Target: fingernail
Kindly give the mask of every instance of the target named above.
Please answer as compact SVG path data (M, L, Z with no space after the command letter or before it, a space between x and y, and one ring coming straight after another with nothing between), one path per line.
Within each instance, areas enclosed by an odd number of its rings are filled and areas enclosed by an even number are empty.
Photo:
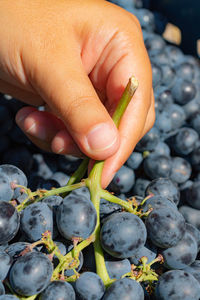
M102 123L97 125L87 134L86 138L88 146L92 151L96 151L98 152L107 150L115 146L118 141L118 132L116 127L109 123Z
M47 138L47 132L45 127L43 126L39 126L35 121L29 120L27 127L26 125L25 131L26 133L36 137L42 140L46 140Z

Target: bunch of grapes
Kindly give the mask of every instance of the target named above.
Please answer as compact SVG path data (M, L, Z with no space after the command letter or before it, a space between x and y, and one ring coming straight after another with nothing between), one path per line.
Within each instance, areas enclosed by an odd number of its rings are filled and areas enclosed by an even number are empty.
M168 43L159 35L155 33L157 24L154 15L149 11L142 8L142 1L110 1L121 6L137 16L142 26L144 41L152 63L153 83L155 98L156 120L155 125L141 140L127 161L116 174L107 190L103 190L100 185L103 162L96 162L88 177L86 178L88 159L81 160L71 157L45 153L37 148L27 139L14 122L14 117L19 108L23 106L21 102L6 95L0 95L0 164L0 300L12 299L31 300L37 299L42 300L154 300L198 300L200 296L200 262L199 258L200 242L200 73L199 62L193 57L185 54L177 47ZM137 82L133 76L129 82L113 118L117 127L123 114L121 102L128 104L133 95L132 90L137 88Z

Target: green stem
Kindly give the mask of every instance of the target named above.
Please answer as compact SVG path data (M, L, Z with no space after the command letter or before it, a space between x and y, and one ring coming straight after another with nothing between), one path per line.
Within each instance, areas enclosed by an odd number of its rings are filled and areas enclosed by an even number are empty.
M121 206L127 211L131 213L134 213L134 210L131 203L123 200L113 195L107 191L106 190L102 190L101 193L101 197L110 202L118 204Z
M124 113L135 92L138 86L138 82L136 78L133 75L129 80L129 81L118 104L116 109L114 113L112 118L116 126L118 127L122 116L123 116Z

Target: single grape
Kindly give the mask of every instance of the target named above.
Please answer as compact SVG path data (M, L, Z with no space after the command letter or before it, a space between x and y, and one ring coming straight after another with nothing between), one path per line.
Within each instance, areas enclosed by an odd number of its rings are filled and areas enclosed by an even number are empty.
M177 208L175 204L172 200L167 198L167 197L159 195L154 195L156 196L151 196L151 197L147 199L141 207L143 212L147 212L148 210L152 208L155 209L162 207L167 207L173 209L171 210L176 210Z
M126 162L127 166L130 168L134 169L134 170L139 168L139 167L141 164L143 160L143 157L141 153L140 152L136 152L134 151L129 157L127 161Z
M3 281L6 277L11 266L12 262L12 260L10 256L4 251L0 251L0 281Z
M38 252L29 252L17 260L12 267L10 271L9 279L12 289L18 294L24 296L29 296L37 294L41 292L46 288L50 281L53 271L53 267L51 262L45 254Z
M17 233L19 228L20 222L20 218L18 213L14 206L9 203L4 201L0 201L0 244L2 244L12 240Z
M98 300L102 299L102 295L103 296L105 291L105 287L103 282L101 278L96 274L92 272L83 272L77 280L76 279L75 286L76 294L79 296L81 300L94 300L92 299Z
M174 182L179 184L182 183L186 182L190 177L192 172L192 169L190 164L186 159L179 157L172 157L172 166L171 170L170 179Z
M162 248L168 248L174 246L182 239L185 232L185 226L186 228L185 222L183 216L176 210L171 209L173 208L167 207L161 207L153 210L148 216L146 220L146 225L148 233L148 236L155 245Z
M140 259L145 256L148 260L147 263L149 263L153 261L156 258L157 254L157 247L149 242L146 242L145 246L139 249L140 250L131 257L129 259L131 263L132 264L136 265L140 265L141 263Z
M144 292L142 286L136 281L128 278L124 278L114 282L106 291L102 299L103 300L120 300L124 299L129 300L135 299L133 300L144 300Z
M132 256L137 251L142 247L143 247L146 241L146 229L144 224L139 217L133 214L126 212L121 212L119 213L115 213L108 217L104 223L101 229L100 238L102 246L106 252L115 257L120 258L127 258Z
M157 155L157 153L152 153L145 158L144 163L144 170L147 176L149 176L149 178L154 179L161 177L169 177L169 174L170 176L172 166L171 157L166 156L162 155Z
M76 298L74 290L71 284L65 281L58 280L56 281L52 281L45 289L40 295L40 300L75 300Z
M194 262L196 258L198 249L197 248L197 243L194 237L186 230L186 231L182 239L174 246L170 248L163 250L161 254L163 255L164 261L164 266L169 269L183 269Z
M181 213L186 221L186 222L190 223L194 226L199 230L200 230L200 211L197 209L191 208L190 206L184 205L179 208L179 212Z
M122 259L124 260L119 260L115 261L111 260L112 261L107 260L105 261L108 274L111 279L120 279L124 274L132 272L131 271L131 264L129 260L127 259Z
M61 187L66 185L70 177L66 174L63 172L55 172L52 177L52 179L57 181Z
M137 178L135 184L133 188L133 191L134 195L140 196L143 197L145 196L145 191L150 182L150 180L142 178Z
M185 271L193 275L195 278L199 283L200 285L200 260L195 260L191 265L186 267L184 270Z
M200 248L200 232L196 227L189 223L186 223L186 229L191 235L192 233L192 235L195 239L197 243L198 249L199 252Z
M10 182L8 177L5 173L1 171L0 174L0 201L7 201L7 202L11 200L13 197L14 192L12 188L11 187Z
M177 154L183 155L187 155L192 152L195 148L196 143L199 138L198 134L194 129L187 127L181 127L178 132L173 138L173 144L172 142L173 148Z
M81 197L77 195L69 195L63 199L63 203L59 207L56 216L58 229L61 235L67 239L71 240L76 237L85 239L89 237L95 229L97 217L95 208L91 201L84 197Z
M134 184L135 180L135 176L134 171L130 168L126 166L122 166L117 172L114 177L112 181L112 184L116 186L120 191L120 192L125 193L130 191Z
M14 300L18 299L16 296L7 294L5 295L0 296L0 300Z
M152 151L158 143L160 139L160 134L158 129L154 126L151 130L149 130L137 144L136 147L136 151L142 152L143 151Z
M176 300L180 299L187 300L199 300L200 290L200 286L198 282L190 273L186 272L183 270L173 270L171 271L165 272L165 273L161 275L158 282L156 286L156 291L155 295L157 300Z
M145 193L147 195L153 194L154 195L159 195L167 198L171 200L177 205L178 205L180 198L180 192L178 186L176 186L178 185L168 178L157 178L159 179L155 179L152 181L150 183L147 187Z
M53 230L53 213L51 208L45 203L41 202L42 203L34 203L28 206L22 211L21 218L21 224L20 229L24 232L26 236L29 241L36 241L40 239L41 239L42 235L45 231L50 231L52 234Z

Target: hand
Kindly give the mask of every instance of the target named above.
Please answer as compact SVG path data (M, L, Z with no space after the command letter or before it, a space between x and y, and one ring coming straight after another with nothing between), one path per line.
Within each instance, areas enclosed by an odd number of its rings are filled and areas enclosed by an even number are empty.
M104 187L108 185L116 171L122 166L133 150L136 144L152 126L155 118L152 87L151 68L144 44L139 23L135 17L121 8L105 1L91 0L68 0L64 1L52 0L20 0L16 1L6 0L0 0L0 17L1 21L0 32L1 45L0 50L0 91L11 95L31 105L20 110L16 117L17 123L27 136L37 145L45 150L61 154L86 155L95 160L107 159L104 167L102 183ZM139 82L139 87L129 105L117 130L111 118L113 112L131 75L135 75ZM38 111L36 107L45 105L46 111Z

